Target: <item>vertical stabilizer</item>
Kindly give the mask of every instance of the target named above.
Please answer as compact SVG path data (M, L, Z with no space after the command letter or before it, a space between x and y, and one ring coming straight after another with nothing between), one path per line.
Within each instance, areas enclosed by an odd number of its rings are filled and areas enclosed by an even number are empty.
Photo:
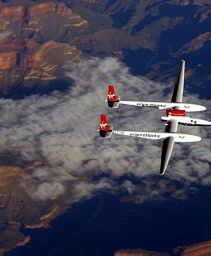
M101 114L100 117L100 126L99 133L100 131L100 136L104 138L108 138L111 137L112 131L112 127L109 125L107 115L103 114Z
M120 99L121 98L116 95L116 90L114 86L113 85L109 85L108 88L108 93L107 98L108 106L112 108L118 108Z

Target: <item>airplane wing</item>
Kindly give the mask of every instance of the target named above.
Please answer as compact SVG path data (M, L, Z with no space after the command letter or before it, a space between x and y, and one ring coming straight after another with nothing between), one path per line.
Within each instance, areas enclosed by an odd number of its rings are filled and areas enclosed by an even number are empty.
M177 76L173 93L172 97L171 102L181 103L182 102L184 86L185 65L185 61L183 60L182 59L179 71ZM175 138L174 137L171 137L164 139L162 148L161 159L160 173L162 176L165 172L167 168L172 152L175 140ZM177 120L171 120L166 127L165 132L170 132L175 133L177 132L178 124Z
M176 80L174 89L172 97L171 102L178 102L176 103L182 102L183 94L184 84L185 68L185 61L183 60L182 59L180 67Z
M162 176L165 172L167 168L172 152L175 140L175 138L173 137L169 137L165 139L164 138L162 149L161 160L160 173ZM170 133L168 132L176 133L178 128L178 124L177 120L171 120L166 127L165 132Z

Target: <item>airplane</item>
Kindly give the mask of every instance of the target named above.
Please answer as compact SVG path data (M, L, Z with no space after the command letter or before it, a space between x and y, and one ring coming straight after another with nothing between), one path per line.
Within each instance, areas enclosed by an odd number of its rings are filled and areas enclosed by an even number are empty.
M164 139L163 143L161 157L160 171L160 175L164 175L166 170L173 150L174 142L196 142L202 139L198 136L188 134L178 133L177 134L178 124L196 126L204 126L211 125L211 122L204 120L190 117L186 116L186 112L195 112L202 111L206 110L206 107L196 104L182 103L184 86L185 66L185 62L186 61L182 60L175 84L173 94L170 102L156 102L134 101L121 101L119 96L117 96L115 88L113 85L109 85L108 90L107 103L109 107L114 108L118 108L120 104L136 106L141 107L149 107L158 108L162 110L166 110L166 117L161 116L161 120L166 122L165 125L166 125L165 132L147 132L125 131L113 130L113 128L109 125L107 116L105 114L101 114L100 121L100 129L99 127L100 136L104 138L111 138L112 133L120 135L129 136L154 140Z

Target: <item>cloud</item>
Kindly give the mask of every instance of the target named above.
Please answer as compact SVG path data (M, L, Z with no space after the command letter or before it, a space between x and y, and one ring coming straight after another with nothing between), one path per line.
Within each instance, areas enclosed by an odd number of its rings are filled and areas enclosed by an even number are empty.
M64 192L64 188L62 184L58 182L52 183L54 182L48 183L50 182L44 182L40 184L34 192L33 195L33 197L39 200L45 200L55 198L62 194Z
M159 176L160 157L162 142L147 141L142 139L122 137L115 135L110 139L101 139L96 131L98 127L100 113L104 112L108 114L111 123L115 129L143 131L164 131L164 123L160 122L161 111L124 106L117 109L107 109L105 100L108 83L115 84L123 100L149 100L165 101L170 99L170 94L166 96L166 89L172 91L173 82L168 84L159 84L142 77L133 76L125 65L114 58L91 58L67 65L64 69L65 76L74 80L74 85L65 93L55 92L48 96L31 96L19 101L4 99L0 100L1 117L0 124L0 153L7 151L14 155L20 154L23 163L35 160L44 160L49 164L45 167L37 168L34 172L32 178L39 181L37 187L24 186L34 200L44 200L56 197L71 189L71 194L75 201L85 197L89 198L99 190L103 189L115 192L127 190L129 194L135 194L139 202L156 199L163 200L171 197L183 199L190 194L187 190L194 191L197 186L211 186L211 180L209 176L211 160L210 147L210 141L211 133L209 128L197 127L181 127L179 131L199 135L204 139L200 143L190 144L176 144L172 156L167 172L163 178ZM196 95L189 95L185 93L184 101L205 104L210 110L211 102L199 99ZM211 120L211 111L209 110L205 113L196 113L195 116ZM124 181L119 181L120 176Z

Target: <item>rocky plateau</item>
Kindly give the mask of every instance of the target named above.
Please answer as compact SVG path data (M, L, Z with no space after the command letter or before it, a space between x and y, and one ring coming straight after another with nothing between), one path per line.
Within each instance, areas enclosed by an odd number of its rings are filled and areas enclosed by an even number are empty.
M190 86L195 86L195 92L202 86L205 90L209 90L207 84L210 80L209 69L211 34L209 22L211 12L210 1L169 0L165 1L152 0L146 1L132 0L134 1L122 0L112 1L108 0L96 1L83 0L43 1L1 1L0 7L0 89L3 95L10 95L12 87L25 87L30 88L36 85L45 85L56 79L63 79L63 66L67 63L86 56L114 56L120 58L130 67L132 72L143 75L155 80L166 81L171 77L172 70L177 68L179 60L183 58L187 60L187 79Z

